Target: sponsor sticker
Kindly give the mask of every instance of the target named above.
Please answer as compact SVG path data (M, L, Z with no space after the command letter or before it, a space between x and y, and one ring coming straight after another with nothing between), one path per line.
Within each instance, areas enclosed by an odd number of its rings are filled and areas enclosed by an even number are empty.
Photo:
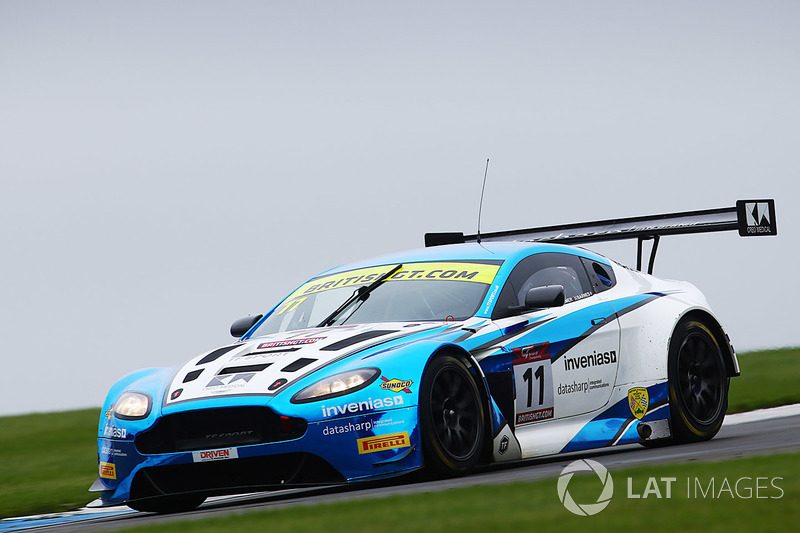
M395 433L357 439L358 451L359 455L393 449L398 449L410 447L410 440L407 432Z
M474 263L452 261L454 262L434 262L412 263L407 264L388 278L386 282L425 280L458 281L487 284L491 284L500 268L500 264ZM392 269L396 265L383 265L385 266L363 268L321 277L311 280L300 287L287 298L276 313L280 315L295 308L309 295L344 287L354 287L367 285L378 279Z
M509 441L510 443L508 436L504 435L501 440L499 444L498 452L500 455L504 455L507 451L509 447Z
M541 343L512 349L513 357L513 368L516 394L515 405L515 420L517 425L528 423L543 421L554 417L554 401L553 378L551 364L551 355L549 343Z
M215 389L211 392L218 393L225 392L236 389L244 388L249 381L257 374L253 372L246 373L242 373L214 376L204 389Z
M762 200L743 200L737 201L737 217L740 236L754 236L777 235L774 200L768 199Z
M106 425L104 428L103 436L107 438L118 438L122 439L127 438L127 428L119 428L115 426L111 425Z
M259 350L273 348L290 347L315 343L325 339L327 337L313 337L311 338L304 338L275 341L260 343L256 349Z
M630 410L634 417L640 420L644 417L647 411L649 403L649 396L646 388L639 387L635 388L629 389L628 394L628 402Z
M565 357L565 370L569 371L598 366L613 364L617 364L617 355L615 350L611 350L604 352L599 352L595 350L590 354L581 356L569 357Z
M116 473L116 469L115 464L106 462L99 462L99 476L104 479L110 479L114 480L117 479Z
M238 458L238 453L237 448L222 448L224 449L209 450L192 452L193 462L203 462L223 460L236 459Z
M394 397L379 398L375 399L369 398L363 401L331 406L322 405L320 406L323 417L343 416L343 415L386 408L390 408L403 405L404 401L402 396L392 396Z
M384 390L389 390L396 393L402 392L407 393L412 393L409 387L413 384L413 380L402 380L395 378L389 379L381 375L381 380L384 382L379 386Z
M364 433L388 426L393 426L405 424L406 420L400 419L396 420L391 417L381 416L380 415L373 417L348 418L341 422L332 422L321 424L323 436L332 436L353 433Z
M101 449L101 454L111 457L116 456L123 457L127 457L127 453L122 450L108 446L103 446Z

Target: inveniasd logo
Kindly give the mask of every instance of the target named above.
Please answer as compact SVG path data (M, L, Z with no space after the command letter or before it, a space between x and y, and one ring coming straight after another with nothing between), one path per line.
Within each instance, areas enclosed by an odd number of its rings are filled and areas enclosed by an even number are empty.
M574 514L581 516L591 516L597 514L606 508L610 502L613 495L614 488L612 476L603 465L597 462L587 459L582 459L573 462L566 466L562 471L558 479L557 488L559 499L566 509ZM568 486L574 474L583 471L595 472L602 484L602 490L596 501L592 503L578 504L569 493Z

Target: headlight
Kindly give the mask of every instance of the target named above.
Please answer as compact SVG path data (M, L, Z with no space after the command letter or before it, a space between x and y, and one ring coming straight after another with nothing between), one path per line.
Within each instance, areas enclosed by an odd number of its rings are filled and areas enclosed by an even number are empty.
M380 370L375 368L365 368L334 375L321 380L302 390L296 394L291 398L292 403L303 403L312 401L316 401L351 393L364 388L376 380L380 374Z
M149 414L151 407L151 399L146 395L141 393L128 391L130 392L124 392L114 404L114 413L117 418L130 420L135 419L140 419L144 418Z

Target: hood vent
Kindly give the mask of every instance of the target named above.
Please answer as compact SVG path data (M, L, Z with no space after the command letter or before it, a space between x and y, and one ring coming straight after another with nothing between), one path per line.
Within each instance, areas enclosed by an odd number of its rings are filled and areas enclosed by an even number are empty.
M240 344L224 347L213 351L201 359L195 366L198 366L214 361L226 353L242 345Z
M316 359L310 358L301 358L291 363L282 369L282 372L294 372L316 361Z
M353 336L331 344L320 349L323 351L336 351L364 341L379 337L393 333L396 333L396 330L374 330L357 334Z
M262 371L271 365L271 363L265 363L267 364L250 365L227 367L223 368L217 375L222 375L239 373L258 372Z

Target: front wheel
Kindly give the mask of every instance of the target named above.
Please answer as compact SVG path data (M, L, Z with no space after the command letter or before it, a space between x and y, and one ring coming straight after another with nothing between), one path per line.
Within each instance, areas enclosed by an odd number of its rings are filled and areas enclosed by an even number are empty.
M679 443L708 440L714 437L721 428L727 407L729 379L719 342L704 323L692 320L686 320L677 326L670 343L668 366L669 380L669 396L673 442Z
M485 442L485 413L477 385L463 361L448 355L444 355L435 358L430 362L423 377L420 393L420 419L422 434L423 449L427 466L440 474L451 475L458 475L466 473L475 467L480 462Z

